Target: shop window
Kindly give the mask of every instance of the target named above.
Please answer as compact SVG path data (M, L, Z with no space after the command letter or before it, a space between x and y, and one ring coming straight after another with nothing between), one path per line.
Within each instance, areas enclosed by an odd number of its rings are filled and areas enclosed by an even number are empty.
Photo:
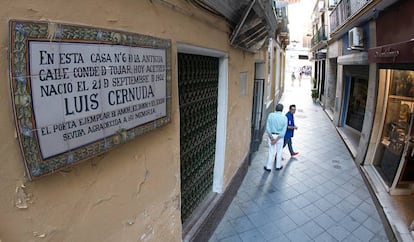
M365 79L352 77L350 83L349 95L348 100L348 108L346 118L346 125L360 132L362 131L362 129L364 118L366 103L367 95L368 81Z
M378 159L376 163L377 169L387 184L391 186L396 177L399 177L400 184L414 181L414 154L413 147L414 135L413 122L414 100L414 71L396 70L381 70L386 72L386 78L389 83L389 89L385 116L383 124L382 133L379 148L377 149ZM402 166L400 174L397 174L400 166Z

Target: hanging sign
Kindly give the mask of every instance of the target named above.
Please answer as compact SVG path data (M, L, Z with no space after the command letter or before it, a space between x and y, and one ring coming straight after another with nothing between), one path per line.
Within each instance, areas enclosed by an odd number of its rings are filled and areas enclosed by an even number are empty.
M170 122L171 104L171 41L137 34L78 26L51 23L19 21L11 20L10 25L11 90L13 97L16 125L26 168L30 180L69 166L106 151L151 130Z

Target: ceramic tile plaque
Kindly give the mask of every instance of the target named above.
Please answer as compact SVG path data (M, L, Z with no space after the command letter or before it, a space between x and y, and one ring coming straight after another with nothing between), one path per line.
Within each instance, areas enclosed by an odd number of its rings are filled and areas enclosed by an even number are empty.
M72 165L99 154L170 122L171 108L171 41L138 34L83 26L44 22L35 22L11 20L9 24L10 32L10 64L11 88L17 131L25 165L29 179L37 178Z

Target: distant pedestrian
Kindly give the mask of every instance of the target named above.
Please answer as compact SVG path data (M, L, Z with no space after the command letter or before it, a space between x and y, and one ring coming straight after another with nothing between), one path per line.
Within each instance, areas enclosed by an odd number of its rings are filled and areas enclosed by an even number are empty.
M295 74L296 73L292 72L291 77L292 82L291 83L292 87L294 85L294 81L296 78Z
M298 78L299 86L301 86L302 75L303 75L302 71L300 71Z
M266 125L266 131L268 136L268 140L269 148L267 161L264 169L269 172L271 171L276 155L276 170L282 169L282 155L284 138L287 128L287 117L282 113L283 109L283 105L279 103L276 105L275 112L270 113L267 120Z
M287 145L288 145L289 151L292 157L293 157L299 154L299 152L294 152L292 145L292 138L294 135L294 130L298 129L298 128L295 124L294 119L294 115L296 111L296 106L297 105L293 104L289 106L289 110L286 114L286 115L288 122L287 126L287 130L284 137L284 141L283 148Z

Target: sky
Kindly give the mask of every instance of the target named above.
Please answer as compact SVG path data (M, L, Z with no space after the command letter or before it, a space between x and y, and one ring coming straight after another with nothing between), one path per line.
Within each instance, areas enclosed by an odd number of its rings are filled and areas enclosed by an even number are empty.
M302 45L303 37L308 33L312 34L311 31L312 24L311 21L311 16L316 0L301 0L301 3L292 3L288 5L289 30L290 40L290 44L286 50L287 61L286 72L286 77L290 78L290 73L293 71L298 72L298 68L305 65L311 65L310 61L304 60L298 60L298 54L307 55L309 54L308 50L301 47ZM295 41L301 42L299 44L294 42Z
M288 5L288 11L289 25L288 25L290 33L290 41L292 42L293 40L302 42L302 36L306 35L307 32L311 31L311 29L307 29L312 27L311 22L311 15L314 5L315 0L303 0L299 3L293 3Z

